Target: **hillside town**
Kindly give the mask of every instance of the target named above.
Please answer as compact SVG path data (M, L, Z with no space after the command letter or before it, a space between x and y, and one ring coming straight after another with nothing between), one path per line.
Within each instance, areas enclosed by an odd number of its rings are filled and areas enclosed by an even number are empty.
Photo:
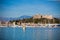
M12 26L35 26L33 27L38 26L44 26L44 27L49 25L47 24L54 26L58 24L60 24L60 19L55 18L51 15L43 15L37 14L35 15L34 15L30 18L25 18L17 20L4 21L0 21L0 27L4 26L2 27L6 26L5 27L9 26L7 27Z

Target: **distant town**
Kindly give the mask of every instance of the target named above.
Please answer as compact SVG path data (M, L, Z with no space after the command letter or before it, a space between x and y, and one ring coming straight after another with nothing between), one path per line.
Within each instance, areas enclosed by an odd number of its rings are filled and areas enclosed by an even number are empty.
M44 26L44 27L49 24L53 26L54 27L56 25L60 24L60 19L56 18L51 15L43 15L37 14L35 15L31 16L33 17L20 19L14 20L4 21L0 21L0 26Z

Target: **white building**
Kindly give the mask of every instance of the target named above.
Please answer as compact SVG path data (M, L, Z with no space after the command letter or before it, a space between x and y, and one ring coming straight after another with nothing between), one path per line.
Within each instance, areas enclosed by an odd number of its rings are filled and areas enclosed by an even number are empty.
M33 16L33 19L45 18L49 19L53 19L53 16L51 15L43 15L37 14Z
M38 14L37 14L33 16L33 19L37 19L41 18L42 15Z
M53 19L53 16L51 15L46 15L42 16L42 18Z

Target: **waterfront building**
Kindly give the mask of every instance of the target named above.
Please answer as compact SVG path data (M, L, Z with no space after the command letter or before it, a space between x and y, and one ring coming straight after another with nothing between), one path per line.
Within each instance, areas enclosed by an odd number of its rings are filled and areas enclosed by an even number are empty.
M42 17L42 15L38 14L37 14L33 16L33 19L38 19Z
M51 15L43 15L42 18L53 19L53 16Z
M37 14L33 16L33 19L38 19L42 18L53 19L53 16L51 15L43 15Z
M21 24L21 22L15 22L17 23L15 24L20 26Z

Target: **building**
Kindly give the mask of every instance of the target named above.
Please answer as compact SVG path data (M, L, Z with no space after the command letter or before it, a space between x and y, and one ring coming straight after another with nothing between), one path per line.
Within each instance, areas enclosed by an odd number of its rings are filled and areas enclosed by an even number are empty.
M53 19L53 16L51 15L43 15L42 18Z
M33 16L33 19L38 19L42 17L42 15L38 14L37 14Z
M37 14L33 16L33 19L38 19L42 18L53 19L53 16L51 15L43 15Z

